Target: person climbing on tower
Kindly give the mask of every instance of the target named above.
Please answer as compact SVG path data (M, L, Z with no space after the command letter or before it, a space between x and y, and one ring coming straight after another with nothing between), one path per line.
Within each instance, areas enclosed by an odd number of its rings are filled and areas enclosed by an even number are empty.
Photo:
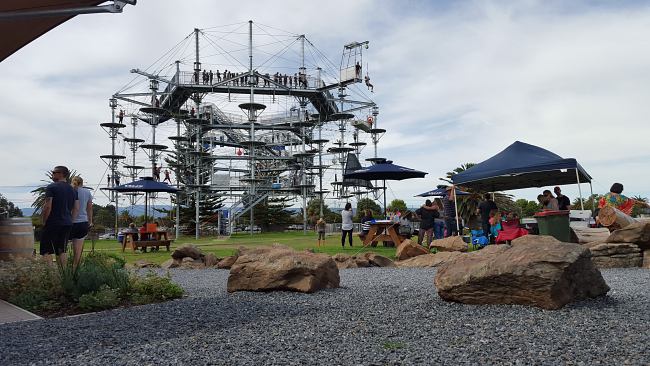
M367 89L374 93L374 88L373 84L370 83L370 79L367 73L364 78L365 82L365 85L369 88Z
M167 183L172 184L170 176L170 172L167 168L164 172L165 177L164 178L163 182L169 182Z
M155 181L160 181L160 167L159 167L154 163L153 169L152 170L152 174Z
M124 114L124 110L121 109L119 113L118 118L120 124L123 123Z

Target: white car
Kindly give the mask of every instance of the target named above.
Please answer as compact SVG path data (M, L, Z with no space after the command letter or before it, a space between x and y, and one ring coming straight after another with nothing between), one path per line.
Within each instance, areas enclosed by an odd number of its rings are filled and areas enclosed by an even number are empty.
M253 232L261 232L261 228L259 226L255 225L253 227ZM250 225L244 228L243 232L250 232L251 230L251 229Z
M99 236L99 239L102 240L115 240L116 238L115 234L113 233L107 233Z

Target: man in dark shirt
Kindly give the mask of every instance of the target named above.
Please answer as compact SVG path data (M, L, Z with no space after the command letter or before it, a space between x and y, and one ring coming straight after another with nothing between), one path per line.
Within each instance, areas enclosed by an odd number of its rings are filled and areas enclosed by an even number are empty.
M427 248L431 243L433 239L434 220L440 216L438 209L433 207L433 205L431 201L427 199L425 202L425 205L416 210L416 214L420 217L420 228L418 234L418 244L422 245L422 242L426 232L427 238Z
M45 198L45 202L42 211L42 221L44 225L40 245L40 253L49 264L52 260L50 254L56 254L59 266L65 266L67 258L67 252L66 248L69 234L72 227L72 220L77 215L79 208L78 194L67 181L69 174L69 170L64 166L56 166L52 172L52 178L53 182L46 187Z
M554 187L554 192L556 196L556 198L558 202L558 209L561 210L570 210L571 208L571 203L569 198L561 193L561 190L559 186Z
M455 193L453 187L447 187L446 189L447 195L442 198L445 221L446 232L445 237L448 237L452 235L458 235L458 223L456 219L456 211L454 199L455 199Z
M489 221L490 217L490 213L494 210L498 210L496 203L492 199L490 193L484 193L484 200L479 205L477 209L477 213L479 213L481 217L482 230L485 236L489 238L490 230L490 225Z

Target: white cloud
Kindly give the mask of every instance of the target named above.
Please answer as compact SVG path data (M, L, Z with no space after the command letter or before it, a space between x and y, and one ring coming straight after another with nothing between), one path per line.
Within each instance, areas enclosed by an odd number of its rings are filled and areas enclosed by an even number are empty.
M355 87L380 105L379 125L388 130L379 147L379 155L393 159L396 163L430 172L427 179L390 183L394 193L404 199L434 187L438 177L462 163L483 161L517 140L539 145L565 157L575 157L594 178L595 192L605 192L614 181L625 183L626 193L649 196L646 147L650 89L650 55L645 37L650 29L650 9L643 5L594 6L587 2L567 4L542 2L457 2L433 5L428 2L338 1L318 3L300 1L276 2L242 1L231 3L158 1L142 2L118 15L81 15L51 31L0 64L2 79L0 123L4 175L0 179L0 192L11 186L34 184L54 165L64 163L86 174L86 180L99 185L106 167L97 156L111 152L107 135L97 125L110 119L108 98L134 78L127 70L148 67L196 27L203 28L248 21L304 34L338 66L342 45L353 40L370 40L370 48L364 52L364 62L375 86L375 94L368 93L363 85ZM161 126L161 133L173 134L174 126ZM566 194L577 196L575 187L566 187ZM163 57L162 64L170 65L175 60ZM531 199L535 193L515 192ZM185 53L191 66L191 48ZM364 152L372 155L370 146Z

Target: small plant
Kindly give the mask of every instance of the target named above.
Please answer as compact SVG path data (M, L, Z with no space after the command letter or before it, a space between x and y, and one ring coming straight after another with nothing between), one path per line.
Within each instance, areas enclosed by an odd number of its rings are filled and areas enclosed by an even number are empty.
M401 349L405 347L404 343L398 342L386 341L382 343L382 347L385 349L390 350L394 350Z
M82 295L79 299L78 304L80 309L87 310L101 310L113 308L119 305L120 301L119 291L117 289L113 289L105 285L104 285L97 291Z
M131 281L131 302L138 304L143 304L163 301L171 299L180 298L184 292L182 288L176 284L172 283L169 276L164 277L156 276L153 272L149 272L145 277L132 276Z

